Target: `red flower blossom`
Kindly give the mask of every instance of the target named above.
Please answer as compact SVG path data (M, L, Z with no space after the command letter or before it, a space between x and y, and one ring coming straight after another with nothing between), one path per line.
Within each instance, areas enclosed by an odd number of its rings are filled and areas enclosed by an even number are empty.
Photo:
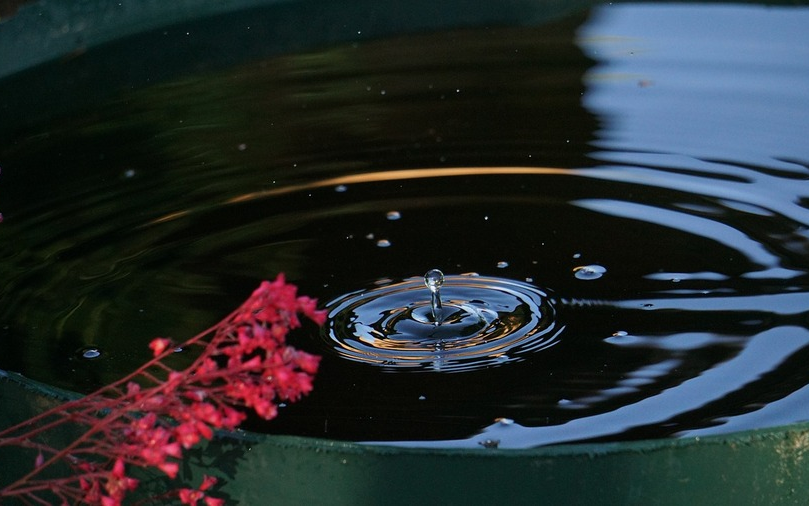
M179 496L181 503L196 506L199 500L203 500L207 506L220 506L225 503L222 499L214 498L206 495L205 491L215 484L218 480L214 477L204 475L202 483L198 489L194 489L184 488L179 491Z
M160 355L170 346L171 342L170 340L163 338L156 338L150 342L149 347L153 352L154 356L156 357Z
M154 339L149 345L155 357L135 372L111 385L85 397L44 413L22 424L0 431L0 446L23 445L39 449L32 472L0 491L0 502L8 498L21 499L23 503L47 503L54 495L65 504L78 502L108 506L119 506L127 493L138 487L138 481L125 475L126 466L154 467L172 478L177 476L182 453L202 440L212 438L215 429L234 430L247 416L239 409L250 408L265 420L277 416L277 400L295 400L310 392L320 359L290 347L285 342L288 332L301 326L299 313L318 324L325 320L325 312L316 310L316 300L297 296L297 288L285 282L282 274L273 281L264 281L239 308L217 325L179 345L184 349L201 349L199 355L186 370L175 371L162 362L173 342L165 338ZM182 503L194 505L201 501L207 506L220 506L224 502L207 494L217 480L207 475L198 489L185 488L175 491ZM87 426L85 434L62 449L51 448L46 444L48 433L66 423ZM47 489L26 486L29 481L38 479L40 472L60 461L76 475L72 478L54 478Z

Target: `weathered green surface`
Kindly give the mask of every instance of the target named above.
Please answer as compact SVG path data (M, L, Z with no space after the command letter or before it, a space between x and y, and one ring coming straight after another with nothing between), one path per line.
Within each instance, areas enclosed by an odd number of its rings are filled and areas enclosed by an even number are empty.
M705 438L559 446L525 450L431 450L370 446L315 439L255 435L221 436L201 448L190 451L181 477L188 486L198 485L204 472L222 478L218 494L229 499L228 504L344 505L399 504L483 505L487 504L686 505L809 505L809 424ZM62 393L14 376L0 380L0 422L5 426L52 405ZM18 472L24 461L0 456L0 473ZM146 482L140 490L165 487L165 482Z

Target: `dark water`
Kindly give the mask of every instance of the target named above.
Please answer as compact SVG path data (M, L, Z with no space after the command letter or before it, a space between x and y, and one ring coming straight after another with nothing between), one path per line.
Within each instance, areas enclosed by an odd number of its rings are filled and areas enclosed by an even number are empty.
M558 442L692 436L809 420L809 142L809 9L748 6L627 5L604 7L539 27L471 29L366 42L259 61L127 92L72 115L19 131L0 145L0 277L0 366L67 388L88 391L129 371L149 356L146 344L154 336L188 337L218 321L264 280L280 272L331 309L350 296L395 292L403 283L419 305L430 297L418 278L433 267L445 271L447 300L476 299L505 310L495 319L542 329L515 347L457 363L437 360L435 348L407 366L343 352L328 330L305 329L294 344L325 357L312 395L255 430L352 440L475 447L488 438L505 447L529 447ZM538 297L525 304L486 300L495 285Z

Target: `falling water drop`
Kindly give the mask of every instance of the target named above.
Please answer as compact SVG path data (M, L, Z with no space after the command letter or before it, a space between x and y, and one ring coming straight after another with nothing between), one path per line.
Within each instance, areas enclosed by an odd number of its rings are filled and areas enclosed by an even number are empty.
M440 325L442 321L442 305L440 297L440 288L444 282L444 274L439 270L433 269L424 274L424 280L425 284L431 293L431 308L434 325Z

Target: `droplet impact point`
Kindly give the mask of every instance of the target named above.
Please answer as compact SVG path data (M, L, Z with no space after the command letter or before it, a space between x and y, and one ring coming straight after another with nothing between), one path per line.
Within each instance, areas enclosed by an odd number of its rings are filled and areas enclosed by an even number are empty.
M434 325L441 325L443 320L442 309L442 305L440 297L440 288L444 282L444 275L439 269L433 269L424 274L424 280L425 284L431 293L431 312Z

